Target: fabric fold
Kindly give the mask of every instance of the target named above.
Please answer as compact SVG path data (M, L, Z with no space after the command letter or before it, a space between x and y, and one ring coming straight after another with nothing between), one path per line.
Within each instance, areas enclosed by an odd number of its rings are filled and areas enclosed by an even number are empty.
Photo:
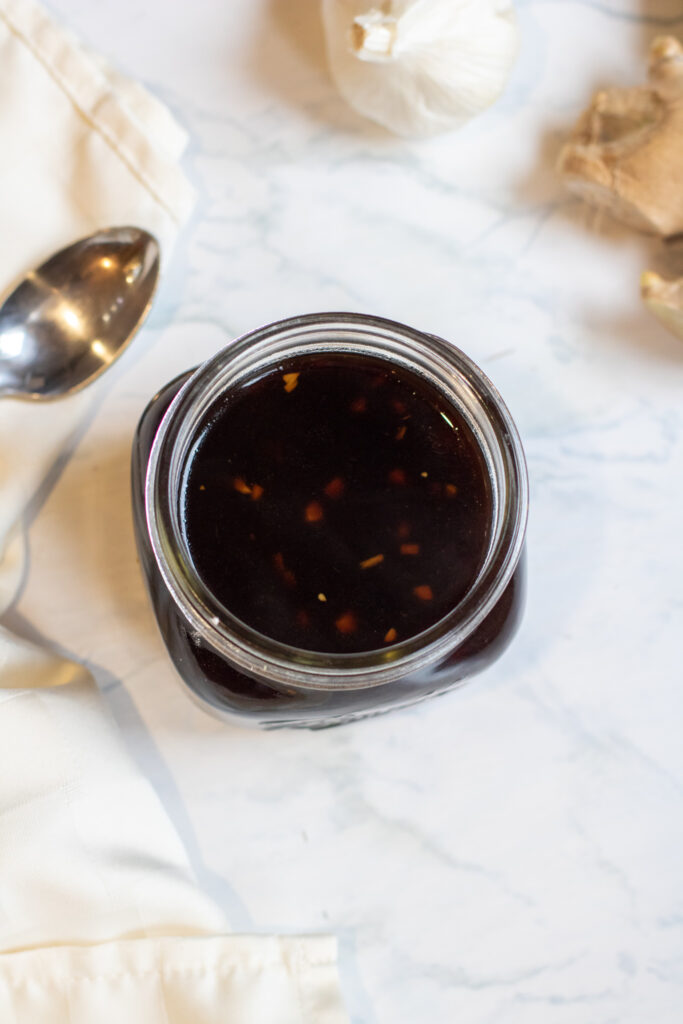
M153 942L120 942L86 948L66 947L13 954L0 958L0 1021L43 1024L115 1021L127 1024L249 1024L347 1024L348 1020L338 996L335 943L329 938L233 937L200 939L160 939Z
M195 193L175 161L184 148L185 137L168 112L138 85L121 84L127 81L114 73L109 74L106 63L94 59L70 34L63 31L38 4L30 0L0 0L0 13L10 33L20 40L73 105L74 109L92 130L100 135L167 212L176 224L181 224L191 212ZM17 89L14 93L30 100L30 90L25 87L38 81L37 69L33 67L30 73L33 83L25 76L21 92Z

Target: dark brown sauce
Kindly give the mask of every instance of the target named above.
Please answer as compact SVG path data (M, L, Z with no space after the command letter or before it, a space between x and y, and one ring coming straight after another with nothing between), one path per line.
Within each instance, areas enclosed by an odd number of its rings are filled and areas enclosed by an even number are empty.
M197 634L171 597L154 558L147 529L144 493L146 472L152 443L162 419L175 395L191 375L191 371L170 382L149 403L142 416L136 432L132 455L132 490L135 531L141 562L161 633L175 667L190 689L209 705L237 720L273 728L288 725L318 728L403 705L450 689L468 676L483 670L498 658L509 643L520 621L524 600L524 559L520 561L505 591L475 632L440 661L386 685L356 689L341 688L323 691L279 684L241 672L206 639Z
M490 482L481 450L466 420L438 389L414 373L379 359L351 354L324 354L295 358L227 393L212 408L190 460L183 494L184 528L187 545L197 573L213 596L237 619L268 637L307 650L333 653L362 652L389 646L419 634L449 613L470 589L485 559L491 520Z

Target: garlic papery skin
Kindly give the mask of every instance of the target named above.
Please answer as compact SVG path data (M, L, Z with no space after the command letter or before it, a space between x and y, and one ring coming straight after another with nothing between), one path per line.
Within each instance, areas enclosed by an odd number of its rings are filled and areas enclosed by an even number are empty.
M519 40L513 0L345 0L321 0L328 58L332 76L342 96L360 113L404 137L423 137L456 128L491 105L504 90L518 50Z

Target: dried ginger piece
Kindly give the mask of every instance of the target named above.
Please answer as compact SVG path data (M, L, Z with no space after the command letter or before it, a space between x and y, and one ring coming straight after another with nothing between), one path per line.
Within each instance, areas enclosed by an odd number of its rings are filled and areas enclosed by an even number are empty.
M653 271L645 271L641 278L641 295L648 309L671 331L683 340L683 278L672 280L666 280Z
M591 204L604 208L619 219L641 231L668 237L683 233L683 46L676 38L669 36L656 38L650 47L649 86L633 88L610 88L598 92L576 126L571 139L563 148L558 159L558 171L568 187Z

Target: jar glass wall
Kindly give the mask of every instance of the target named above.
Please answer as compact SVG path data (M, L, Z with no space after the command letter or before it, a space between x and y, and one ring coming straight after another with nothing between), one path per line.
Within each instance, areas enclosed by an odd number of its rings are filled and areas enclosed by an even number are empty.
M328 314L299 317L269 325L234 342L204 365L170 383L150 402L138 426L133 453L133 498L136 534L143 570L162 634L176 668L193 695L212 712L247 723L268 726L324 726L402 706L449 689L497 659L512 636L521 612L523 592L522 557L527 510L527 481L522 447L512 419L497 391L475 364L450 343L390 321L353 314ZM246 382L290 358L351 353L357 360L380 360L419 376L464 418L481 451L491 495L487 549L481 567L464 597L444 616L422 632L379 650L337 654L289 646L249 627L218 600L196 571L183 529L182 491L206 416L218 400L235 392Z

